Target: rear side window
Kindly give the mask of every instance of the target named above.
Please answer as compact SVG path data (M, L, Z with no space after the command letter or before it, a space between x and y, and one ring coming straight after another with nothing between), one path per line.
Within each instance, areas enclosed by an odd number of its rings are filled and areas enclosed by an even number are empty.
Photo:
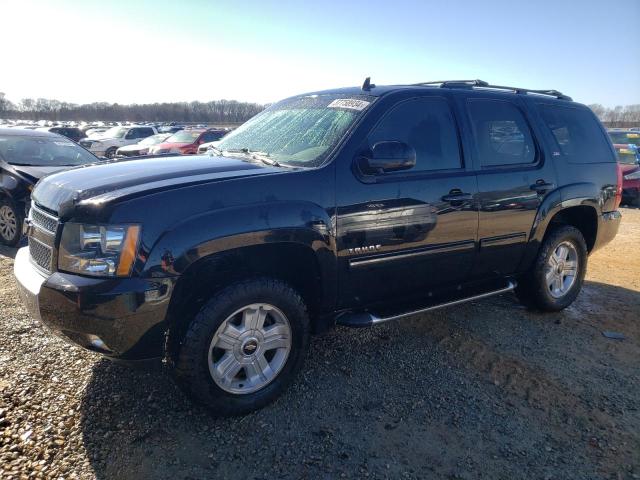
M488 167L533 164L536 159L536 149L530 129L522 113L515 105L505 101L495 100L470 100L467 105L468 110L471 121L477 154L482 167Z
M408 172L444 170L461 168L461 160L456 125L450 107L445 99L437 97L423 97L404 101L392 108L383 118L368 136L369 148L381 141L401 141L413 147L416 152L416 166Z
M570 163L592 163L611 162L615 161L605 135L592 112L588 109L555 105L541 104L539 108L543 120L554 136L559 151Z

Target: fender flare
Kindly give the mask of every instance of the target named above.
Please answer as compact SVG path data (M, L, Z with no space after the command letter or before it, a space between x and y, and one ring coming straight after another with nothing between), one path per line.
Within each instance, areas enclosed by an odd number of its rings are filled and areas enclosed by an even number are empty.
M538 209L530 234L526 250L520 265L519 271L526 271L535 259L539 249L547 231L549 224L556 214L565 209L578 206L586 206L594 209L597 215L601 210L602 202L600 198L601 195L597 187L594 183L585 182L566 185L554 191L547 195Z
M210 211L188 218L164 232L150 249L143 276L180 276L199 260L217 254L245 247L272 244L296 244L310 249L316 258L324 291L332 298L337 294L336 280L337 270L334 229L332 219L326 210L310 202L275 201L252 205L247 205Z

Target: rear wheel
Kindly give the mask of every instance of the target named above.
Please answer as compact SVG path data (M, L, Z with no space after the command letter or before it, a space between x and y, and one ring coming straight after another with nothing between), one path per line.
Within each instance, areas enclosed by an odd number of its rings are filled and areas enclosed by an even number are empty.
M580 291L583 283L587 265L587 247L583 236L579 230L571 226L560 226L554 228L544 240L534 264L529 272L521 278L516 293L521 302L529 307L545 311L559 311L573 303Z
M288 285L277 280L263 278L237 283L214 295L197 314L189 326L182 340L174 367L179 383L191 395L211 409L214 414L233 415L243 414L262 407L274 400L285 390L302 366L309 342L309 321L305 306L300 296Z
M24 217L23 213L8 199L4 198L0 200L0 243L9 246L16 246L19 242L21 240Z

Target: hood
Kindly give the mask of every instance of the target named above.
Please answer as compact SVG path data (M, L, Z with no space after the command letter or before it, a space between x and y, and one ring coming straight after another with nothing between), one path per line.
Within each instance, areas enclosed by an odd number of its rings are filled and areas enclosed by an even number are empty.
M36 181L45 176L52 173L62 170L70 168L69 166L34 166L12 165L13 169L21 174L31 178L35 179Z
M77 205L98 205L116 200L193 184L213 182L242 177L280 172L278 168L251 163L234 158L210 156L177 156L132 160L121 160L75 168L48 176L37 184L32 193L32 198L40 205L64 217Z

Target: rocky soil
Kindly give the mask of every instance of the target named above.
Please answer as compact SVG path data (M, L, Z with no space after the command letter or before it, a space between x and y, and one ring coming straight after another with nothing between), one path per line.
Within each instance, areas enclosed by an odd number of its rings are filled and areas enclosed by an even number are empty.
M296 384L272 406L242 418L216 419L183 396L164 371L146 372L126 369L57 339L28 317L18 298L11 273L13 250L0 250L0 478L165 479L234 478L261 479L296 478L587 479L640 479L640 210L624 209L621 231L613 244L591 256L586 286L575 304L559 314L544 315L527 312L510 294L415 317L371 329L353 330L341 328L313 340L307 363ZM603 330L623 333L624 340L612 340L602 335Z

